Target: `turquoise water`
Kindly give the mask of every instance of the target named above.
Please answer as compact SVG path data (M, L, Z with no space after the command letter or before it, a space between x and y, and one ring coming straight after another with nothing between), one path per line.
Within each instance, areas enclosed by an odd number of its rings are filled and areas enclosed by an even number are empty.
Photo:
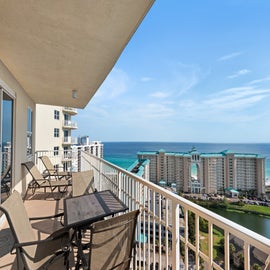
M104 158L110 162L122 168L127 169L136 161L137 157L137 152L142 151L157 151L163 149L168 152L188 152L195 146L196 150L202 153L217 153L226 150L230 150L234 152L241 153L245 153L260 154L266 158L266 172L265 170L266 180L270 179L270 144L263 143L259 144L233 144L223 143L219 144L211 143L199 143L193 142L189 143L173 142L104 142Z
M108 161L122 168L127 169L138 159L134 158L126 158L108 157L109 158L104 158Z

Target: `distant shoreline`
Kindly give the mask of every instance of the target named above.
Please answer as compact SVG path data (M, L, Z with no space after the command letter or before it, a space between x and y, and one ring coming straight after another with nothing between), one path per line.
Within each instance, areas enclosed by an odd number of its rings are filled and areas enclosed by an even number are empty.
M208 202L197 200L198 201L193 201L197 204L208 209L213 211L215 209L220 209L226 211L246 213L249 214L249 213L262 216L270 219L270 208L269 206L249 205L244 205L242 206L230 203L226 204L222 202L218 202L218 205L216 201L214 202Z
M113 141L109 142L103 142L104 146L104 159L122 168L127 169L137 158L137 152L142 151L158 151L163 148L167 152L186 152L190 151L194 146L198 152L205 153L216 153L221 152L227 149L231 150L238 153L247 153L260 154L266 158L265 163L265 177L266 181L270 181L270 143L216 143L194 142L157 142L153 141L149 142L145 141Z

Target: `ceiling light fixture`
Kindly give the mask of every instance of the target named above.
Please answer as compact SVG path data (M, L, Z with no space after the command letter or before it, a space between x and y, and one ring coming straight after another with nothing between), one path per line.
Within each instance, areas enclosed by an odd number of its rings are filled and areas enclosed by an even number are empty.
M77 90L72 90L72 98L75 99L76 99L78 95L77 94Z

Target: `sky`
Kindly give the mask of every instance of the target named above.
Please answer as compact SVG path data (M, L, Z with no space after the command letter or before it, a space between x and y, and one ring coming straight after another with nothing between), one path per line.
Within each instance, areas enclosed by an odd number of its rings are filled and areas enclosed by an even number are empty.
M89 136L90 140L109 141L144 141L189 142L238 143L269 143L270 134L270 0L156 0L154 4L125 49L114 67L85 109L78 110L78 114L74 119L78 124L79 129L73 133L77 136Z

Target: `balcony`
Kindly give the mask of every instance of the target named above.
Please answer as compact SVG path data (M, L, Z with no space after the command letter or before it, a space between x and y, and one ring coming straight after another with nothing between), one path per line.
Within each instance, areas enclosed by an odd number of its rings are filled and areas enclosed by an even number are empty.
M74 165L77 164L78 156L76 152L75 152L71 149L67 150L65 150L59 151L61 150L49 151L37 151L35 155L35 160L39 165L39 169L42 173L45 169L45 168L42 164L38 163L38 158L44 155L46 155L50 157L50 159L55 166L56 167L61 168L64 163L69 162ZM70 167L69 172L71 169Z
M242 267L247 270L252 269L255 264L259 265L261 269L269 269L270 249L270 240L189 201L171 192L106 161L84 152L80 152L77 157L76 162L80 171L92 169L94 174L95 187L99 190L110 189L128 206L129 210L140 209L140 215L137 227L136 236L138 243L136 254L137 269L204 269L238 269ZM36 153L36 160L38 168L42 172L42 162L37 158L41 153ZM50 156L50 151L45 153Z
M66 129L77 129L77 123L75 122L73 122L69 120L64 120L63 123L63 128Z
M64 136L62 144L64 145L68 145L77 144L78 141L76 137L72 137L69 136L65 137Z
M70 115L77 115L77 109L69 107L63 107L63 112L68 113Z

